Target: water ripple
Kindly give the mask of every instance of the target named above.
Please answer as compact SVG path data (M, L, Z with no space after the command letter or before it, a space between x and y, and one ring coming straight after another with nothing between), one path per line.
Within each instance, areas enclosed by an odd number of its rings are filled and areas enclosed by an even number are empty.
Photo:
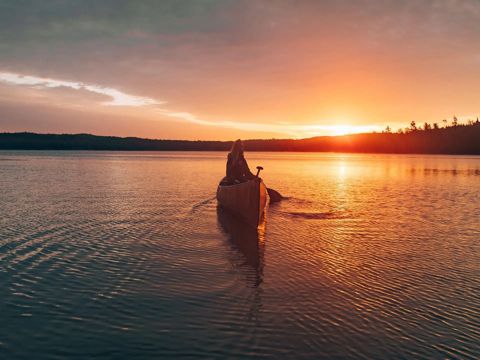
M265 182L292 197L269 208L264 225L256 231L218 209L212 194L224 169L224 154L192 154L47 152L41 154L3 155L0 167L0 320L0 358L142 358L175 357L220 359L227 358L347 358L363 359L406 358L444 358L475 359L480 357L480 243L477 173L479 158L356 156L328 154L252 154L248 161L265 166Z

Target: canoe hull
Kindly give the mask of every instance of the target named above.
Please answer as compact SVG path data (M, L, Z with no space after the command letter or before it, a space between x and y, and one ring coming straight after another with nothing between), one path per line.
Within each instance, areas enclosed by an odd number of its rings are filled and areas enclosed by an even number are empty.
M254 179L243 183L232 185L219 185L217 189L217 198L219 205L234 214L248 224L256 228L263 218L268 195L266 187L261 179Z

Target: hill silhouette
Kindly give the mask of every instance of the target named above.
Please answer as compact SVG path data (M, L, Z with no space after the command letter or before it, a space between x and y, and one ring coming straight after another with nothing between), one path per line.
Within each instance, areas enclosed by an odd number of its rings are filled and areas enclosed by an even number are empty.
M467 124L459 124L454 121L453 125L440 128L436 125L432 126L425 124L423 129L417 129L414 122L406 130L391 134L389 127L383 133L369 133L340 136L324 136L298 140L290 139L271 139L245 140L245 146L247 151L285 151L308 152L349 152L372 153L408 153L431 154L473 154L480 155L480 121ZM0 133L0 149L19 150L92 150L157 151L225 151L229 149L232 141L197 141L175 140L157 140L128 137L99 136L87 134L41 134L25 132L19 133Z

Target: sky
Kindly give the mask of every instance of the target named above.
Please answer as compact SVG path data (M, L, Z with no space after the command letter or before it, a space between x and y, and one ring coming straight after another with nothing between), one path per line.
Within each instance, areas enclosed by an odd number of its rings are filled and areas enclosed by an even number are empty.
M476 118L480 113L480 0L417 0L391 1L355 0L316 1L146 0L0 0L0 132L29 131L44 133L85 133L165 139L224 140L239 138L301 138L357 132L381 131L388 125L393 129L404 128L411 122L440 122L455 115L460 119Z

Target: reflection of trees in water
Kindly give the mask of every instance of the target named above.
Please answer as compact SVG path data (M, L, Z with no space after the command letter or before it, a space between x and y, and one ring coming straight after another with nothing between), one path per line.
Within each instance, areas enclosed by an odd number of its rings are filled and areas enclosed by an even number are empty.
M219 225L221 229L226 235L230 245L240 257L236 256L230 258L233 267L239 270L246 275L248 283L254 290L251 296L251 307L248 316L249 319L258 319L258 315L261 307L261 285L263 281L264 258L265 244L265 221L263 220L257 229L247 225L220 207L217 207L217 216Z

